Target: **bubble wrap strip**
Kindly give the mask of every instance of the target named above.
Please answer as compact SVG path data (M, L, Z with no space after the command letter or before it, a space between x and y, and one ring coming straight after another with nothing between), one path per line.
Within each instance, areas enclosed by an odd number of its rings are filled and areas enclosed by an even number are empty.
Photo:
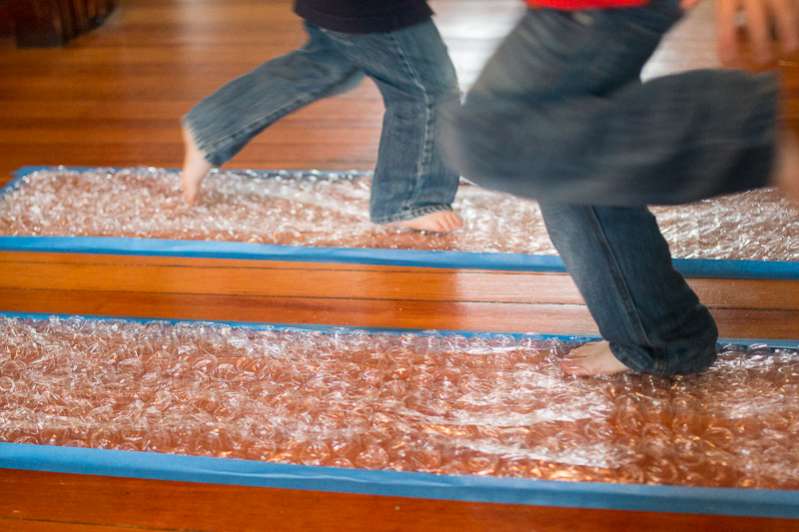
M0 468L62 473L284 489L457 501L554 507L639 511L793 519L799 518L799 492L786 490L696 488L686 487L631 485L591 482L568 482L388 471L378 471L272 463L250 460L161 454L152 452L122 451L23 444L0 443Z
M203 204L190 210L180 203L174 173L156 168L29 168L20 170L13 182L0 191L0 236L0 247L11 250L119 253L309 261L541 271L563 271L563 266L550 244L536 204L469 186L462 187L455 207L464 218L467 228L450 235L426 235L400 233L371 225L365 215L368 196L368 173L270 170L213 172L207 181L208 196ZM774 192L767 189L676 208L653 208L672 249L678 268L689 276L799 279L799 214Z
M232 327L216 323L41 317L0 317L0 440L19 444L54 445L247 459L311 466L589 482L797 490L799 463L794 444L799 428L799 359L795 351L727 348L711 371L696 377L667 379L630 375L594 380L565 378L556 368L569 343L530 335L412 333L397 331L389 334L330 327Z
M175 325L182 324L206 324L264 331L345 333L350 332L362 332L374 334L402 335L407 334L430 335L445 337L450 336L459 336L467 338L489 338L501 336L518 339L553 340L569 343L582 343L600 340L601 337L594 335L579 335L513 332L488 332L450 329L438 330L402 328L322 325L316 324L292 324L215 320L175 319L159 318L113 317L85 314L78 315L53 313L0 311L0 320L7 319L39 320L54 319L67 320L77 318L100 322L123 322L144 324L156 322ZM719 338L718 345L721 349L725 346L737 346L748 349L753 346L766 345L773 349L799 350L799 340L779 340L763 338Z

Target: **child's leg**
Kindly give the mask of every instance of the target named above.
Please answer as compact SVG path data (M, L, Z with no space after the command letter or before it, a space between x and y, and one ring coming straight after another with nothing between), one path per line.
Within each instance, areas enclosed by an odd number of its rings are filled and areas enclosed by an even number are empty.
M356 66L332 46L329 39L314 26L305 25L310 39L303 48L265 63L251 72L234 80L203 100L187 114L184 120L184 138L186 142L186 159L182 177L185 197L191 202L195 199L201 181L212 165L220 165L229 160L262 130L287 114L320 98L342 92L358 84L363 75Z
M574 15L548 10L530 10L489 62L443 140L446 151L460 172L479 184L522 196L560 203L622 205L680 203L767 185L772 177L777 145L777 82L772 75L755 76L733 71L705 70L664 77L641 84L635 77L666 31L681 15L676 0L651 0L649 7L581 12Z
M355 35L326 32L339 46L339 50L345 54L375 81L383 97L386 109L377 165L372 186L371 217L376 224L396 223L416 229L446 231L460 227L461 221L451 210L460 177L443 162L436 144L441 104L460 101L456 74L444 44L434 24L428 21L395 32L364 35Z
M551 238L585 300L607 343L587 346L587 353L575 352L563 363L566 372L583 375L609 374L629 369L639 372L665 375L700 372L710 366L716 357L717 330L713 318L672 265L669 249L658 228L654 216L645 208L575 206L542 202L540 206Z
M638 90L640 71L662 36L681 15L676 3L665 0L653 0L648 9L590 12L572 14L550 11L531 11L488 64L456 120L452 136L445 141L466 170L489 178L488 185L521 195L542 196L541 207L552 238L609 344L596 344L580 350L564 362L565 371L577 374L607 374L627 369L664 374L702 370L715 359L716 328L713 319L672 266L669 251L651 215L643 207L617 208L569 205L549 200L552 189L556 197L572 194L588 203L616 198L617 193L603 196L606 175L629 180L634 189L639 178L635 171L595 161L591 141L601 146L603 124L581 102L607 102L621 91ZM639 162L671 148L644 137L628 139L628 143L614 146L616 161ZM642 123L658 128L683 119L678 109L675 116L650 115L648 109L635 116L623 115L632 127ZM656 174L659 184L673 178L672 171ZM584 170L586 160L595 162L591 171ZM479 185L487 180L477 177Z

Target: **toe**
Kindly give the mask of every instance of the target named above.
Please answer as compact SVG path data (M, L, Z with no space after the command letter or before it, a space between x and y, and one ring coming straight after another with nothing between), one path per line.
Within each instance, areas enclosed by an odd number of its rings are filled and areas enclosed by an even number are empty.
M447 229L451 231L457 229L459 226L458 220L457 216L453 213L448 213L447 218Z
M182 194L185 201L189 204L194 204L196 199L197 191L196 187L190 182L184 180L182 184L183 193Z
M583 376L587 375L588 370L581 364L575 361L563 361L560 365L562 371L567 374L572 375L579 376Z

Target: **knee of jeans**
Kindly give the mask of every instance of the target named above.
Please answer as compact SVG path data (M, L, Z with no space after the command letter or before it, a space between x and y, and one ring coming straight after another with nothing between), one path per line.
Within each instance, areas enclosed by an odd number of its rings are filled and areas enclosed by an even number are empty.
M340 75L341 81L334 85L326 96L330 97L346 93L358 86L361 83L365 76L364 72L354 69L347 72L344 72Z
M434 88L435 95L440 99L448 99L454 97L460 98L460 90L456 72L453 65L450 64L440 72Z

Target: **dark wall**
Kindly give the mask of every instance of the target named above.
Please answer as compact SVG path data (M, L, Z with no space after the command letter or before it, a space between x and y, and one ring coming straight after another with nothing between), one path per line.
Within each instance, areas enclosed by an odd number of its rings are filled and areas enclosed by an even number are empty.
M0 0L0 37L7 37L13 33L13 27L11 22L11 18L8 5L8 0Z
M5 0L8 4L9 11L12 19L18 45L22 47L33 46L56 46L64 44L76 36L100 25L115 7L116 0Z

